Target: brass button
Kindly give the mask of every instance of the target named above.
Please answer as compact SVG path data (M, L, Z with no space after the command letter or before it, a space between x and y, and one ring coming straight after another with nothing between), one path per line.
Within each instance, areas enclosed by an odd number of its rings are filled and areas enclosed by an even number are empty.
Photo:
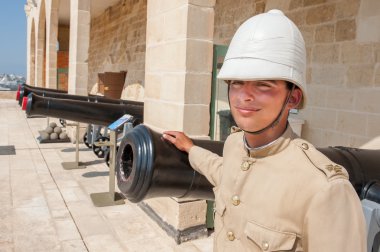
M236 206L240 204L240 200L239 196L235 195L232 197L232 203L235 207Z
M247 171L250 167L250 165L248 161L246 161L242 163L241 168L243 171Z
M266 251L269 249L269 243L265 241L262 243L262 248L265 252Z
M308 150L309 148L308 144L306 143L302 143L301 146L304 150Z
M233 241L235 238L235 236L233 232L232 231L228 231L227 234L228 239L231 241Z

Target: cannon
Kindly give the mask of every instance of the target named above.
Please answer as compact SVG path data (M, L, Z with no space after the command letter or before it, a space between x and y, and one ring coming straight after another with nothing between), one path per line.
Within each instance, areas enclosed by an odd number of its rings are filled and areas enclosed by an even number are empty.
M113 104L127 104L131 105L132 104L140 106L143 106L143 102L127 100L106 98L106 97L94 95L87 96L75 95L71 95L66 93L62 93L52 92L45 90L33 89L32 92L37 95L43 96L44 97L48 97L62 99L67 99L79 101L96 102L106 103ZM92 145L93 141L103 140L108 137L105 135L103 136L92 129L94 127L90 124L88 129L83 137L83 140L87 147L92 148L99 158L104 156L104 155L100 148ZM64 126L66 120L60 119L61 124ZM26 109L26 104L23 104L23 109ZM98 128L98 126L94 126Z
M143 106L143 102L127 100L117 99L106 98L106 97L94 95L89 96L73 95L65 93L51 92L52 91L42 90L32 90L33 93L40 96L53 98L62 99L67 99L79 101L96 102L115 104L134 104Z
M142 121L143 115L143 109L144 103L142 102L107 98L99 96L84 96L63 94L43 91L41 92L37 90L35 93L33 90L32 101L40 103L39 107L43 103L51 105L50 110L55 109L57 113L50 112L50 116L55 117L61 114L60 120L61 124L67 119L76 121L89 123L87 130L83 137L83 140L87 147L91 148L97 157L106 159L107 164L109 159L109 148L105 146L99 146L92 144L95 142L103 142L109 140L108 132L106 127L125 113L129 114L135 117L135 121L132 125L137 125ZM33 115L49 115L47 111L42 112L35 109L37 105L31 105L31 113L26 112L28 116ZM23 105L23 109L27 110L27 102ZM100 120L106 120L100 124L96 122ZM99 133L103 128L103 134ZM84 121L86 116L88 120ZM70 101L68 104L65 100ZM38 96L39 93L43 96ZM52 99L47 102L49 98ZM108 104L112 106L105 106ZM105 104L103 106L99 104Z
M26 113L28 116L35 115L46 116L65 119L79 122L107 126L125 114L133 115L134 119L133 125L136 125L142 122L143 118L143 105L132 102L131 104L115 104L83 101L64 99L60 99L48 97L44 97L31 93L28 97L26 108Z
M30 92L37 92L41 93L46 92L56 93L67 94L67 91L54 89L44 88L39 87L35 87L25 84L21 85L20 85L18 90L16 94L16 101L17 99L20 106L22 105L23 98L28 96Z
M212 199L213 195L212 186L204 176L192 169L189 163L187 154L178 150L176 147L162 140L161 135L151 130L143 125L139 125L126 134L120 144L116 160L116 168L118 186L121 192L132 202L138 202L146 198L161 197L175 197L180 198L184 197L204 199ZM195 144L221 155L223 150L224 142L219 142L203 140L193 140Z
M214 199L214 195L212 190L212 186L204 176L192 169L189 163L187 154L178 150L175 146L161 139L161 134L153 131L144 125L139 125L127 133L120 144L117 154L116 166L117 182L120 190L131 202L138 202L144 199L156 197L176 197L181 198L185 197L203 199ZM368 150L343 147L330 147L317 149L334 162L343 166L347 169L350 177L350 181L358 194L362 199L368 197L377 199L380 203L380 184L373 183L373 180L380 180L380 163L378 159L380 155L380 150ZM209 150L221 156L224 142L204 140L193 140L194 144Z

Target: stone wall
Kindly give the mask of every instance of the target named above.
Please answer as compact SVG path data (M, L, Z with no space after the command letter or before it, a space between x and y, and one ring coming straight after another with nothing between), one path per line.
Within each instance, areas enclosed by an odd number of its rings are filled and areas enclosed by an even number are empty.
M225 0L217 0L215 7L214 36L214 44L224 45L228 45L232 37L239 26L246 20L252 16L260 13L264 12L265 6L265 0Z
M146 17L146 0L124 0L109 8L101 15L92 19L91 21L90 44L88 64L89 72L89 92L98 80L97 74L104 72L111 72L128 71L126 78L125 85L136 83L144 85L145 65Z
M215 44L228 44L238 26L245 20L251 16L273 8L281 9L293 20L300 29L306 42L308 62L307 70L308 102L306 109L300 112L299 116L305 120L302 137L318 146L341 145L357 147L380 134L380 30L378 29L380 21L380 2L372 0L289 0L241 1L218 0L215 7L215 17L214 40Z
M17 91L0 91L0 99L12 99L14 100L16 96Z

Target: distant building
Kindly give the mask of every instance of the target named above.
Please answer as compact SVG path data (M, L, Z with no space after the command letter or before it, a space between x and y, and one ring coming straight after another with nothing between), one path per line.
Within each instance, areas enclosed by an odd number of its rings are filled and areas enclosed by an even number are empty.
M25 78L21 76L17 76L13 74L0 74L0 90L5 91L13 91L17 90L18 86L19 85L25 83Z

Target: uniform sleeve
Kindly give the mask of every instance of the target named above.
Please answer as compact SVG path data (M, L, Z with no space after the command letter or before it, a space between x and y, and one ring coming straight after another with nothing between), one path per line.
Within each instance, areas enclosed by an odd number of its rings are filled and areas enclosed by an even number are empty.
M223 158L220 156L212 152L197 146L193 146L189 152L189 161L192 167L197 171L206 177L210 183L214 186L218 185L220 180L220 176L221 168L223 164Z
M366 252L366 235L365 222L363 213L359 198L349 182L345 179L337 179L328 183L330 184L322 191L321 191L312 198L306 213L303 231L305 237L303 237L303 246L306 252Z

